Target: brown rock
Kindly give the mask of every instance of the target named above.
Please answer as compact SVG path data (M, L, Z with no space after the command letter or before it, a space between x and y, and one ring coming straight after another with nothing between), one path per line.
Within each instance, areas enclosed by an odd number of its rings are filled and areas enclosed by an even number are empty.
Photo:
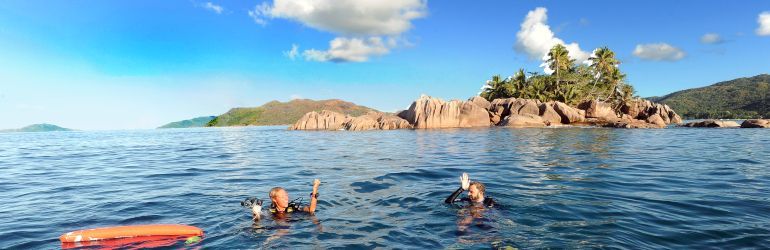
M527 114L538 116L540 112L539 109L539 101L531 99L518 99L511 105L510 110L510 114L518 114L522 115Z
M693 122L692 122L682 125L682 127L694 127L715 128L724 128L739 127L741 126L734 121L709 120L703 120L705 121Z
M355 131L372 130L381 130L404 129L412 127L407 121L401 118L394 115L376 112L372 112L367 114L356 117L351 119L342 126L347 130Z
M655 115L648 117L645 121L648 123L655 125L659 127L664 127L666 126L666 122L658 115Z
M474 96L467 101L470 102L478 106L488 110L491 108L491 102L479 96Z
M740 128L770 128L770 120L766 119L748 119L750 120L746 120L741 124Z
M494 125L498 124L501 120L501 117L496 114L496 113L489 111L488 114L489 115L491 124Z
M484 127L490 125L490 118L486 109L470 102L465 102L457 100L446 102L440 99L424 95L411 104L410 108L398 114L398 116L406 120L416 128L444 128L467 127Z
M561 123L565 124L581 122L585 121L585 111L571 107L564 103L558 102L553 102L552 106L557 113L561 116Z
M539 114L547 125L556 125L561 124L562 119L560 115L556 112L552 106L552 104L547 103L543 103L539 105Z
M335 112L326 110L324 110L319 113L314 111L307 113L290 127L289 126L289 130L338 130L344 128L343 124L344 124L351 119L349 116Z
M504 119L501 123L501 126L512 127L520 127L518 128L527 127L544 127L545 123L541 117L536 115L528 114L512 114Z
M636 119L622 119L614 122L610 122L603 124L603 127L624 128L663 128L666 126L657 124L649 123L645 121Z
M503 118L511 114L511 105L518 99L514 98L507 98L503 99L496 99L492 101L489 110L494 113L498 116L502 118ZM514 113L518 112L519 111L515 111Z
M618 116L617 116L609 103L603 102L599 102L595 100L589 100L591 101L586 101L578 105L579 109L585 110L585 118L598 118L601 120L605 120L609 121L613 120L617 120Z

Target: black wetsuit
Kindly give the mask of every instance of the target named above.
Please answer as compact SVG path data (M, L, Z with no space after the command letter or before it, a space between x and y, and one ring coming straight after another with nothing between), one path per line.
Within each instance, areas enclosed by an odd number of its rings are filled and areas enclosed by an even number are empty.
M464 197L460 199L456 199L464 190L461 188L459 188L451 194L445 201L445 203L449 203L452 204L455 202L467 202L471 203L474 201L471 201L468 197ZM484 201L483 202L484 206L489 207L493 207L495 204L495 200L489 197L485 197Z

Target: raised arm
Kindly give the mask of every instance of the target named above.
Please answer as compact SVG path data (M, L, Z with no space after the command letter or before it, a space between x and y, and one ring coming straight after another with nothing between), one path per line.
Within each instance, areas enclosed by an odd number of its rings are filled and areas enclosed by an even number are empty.
M319 179L315 179L313 183L313 189L311 193L311 199L309 207L308 206L306 212L313 213L314 213L317 204L318 188L320 184L320 180Z
M463 173L461 177L460 178L461 183L461 187L454 191L450 196L445 199L445 203L453 203L461 193L469 188L470 182L469 177L467 173Z

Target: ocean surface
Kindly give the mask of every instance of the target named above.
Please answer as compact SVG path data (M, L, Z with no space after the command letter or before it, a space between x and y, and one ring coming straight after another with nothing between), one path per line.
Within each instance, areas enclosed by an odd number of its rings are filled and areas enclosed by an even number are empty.
M303 248L520 248L707 249L770 248L770 130L683 128L637 130L590 128L509 129L505 128L349 132L337 131L287 131L285 127L241 127L120 131L0 133L0 243L2 249L56 249L62 247L58 237L68 231L107 226L159 223L178 223L201 227L206 235L200 243L188 246L181 241L167 247L200 247L207 249ZM314 177L321 180L318 209L315 215L294 214L288 219L274 219L268 216L256 224L239 201L251 196L266 199L270 187L285 186L292 199L302 197L307 204ZM499 206L488 210L443 204L443 200L458 187L460 173L469 172L471 180L483 182Z

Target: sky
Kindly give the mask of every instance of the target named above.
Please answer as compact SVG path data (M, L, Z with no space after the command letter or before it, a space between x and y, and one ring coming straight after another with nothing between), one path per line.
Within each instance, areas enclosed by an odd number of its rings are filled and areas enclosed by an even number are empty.
M273 100L286 101L297 98L340 99L388 112L405 109L423 93L444 99L466 99L477 94L485 81L495 74L509 76L521 67L529 72L541 72L542 55L554 44L563 43L578 62L587 59L596 47L609 46L622 62L620 68L641 97L658 96L676 91L770 72L770 0L731 1L526 1L318 0L206 1L190 0L80 1L6 0L0 4L0 129L17 128L36 123L51 123L64 127L85 130L151 129L173 121L221 114L234 107L255 107Z

